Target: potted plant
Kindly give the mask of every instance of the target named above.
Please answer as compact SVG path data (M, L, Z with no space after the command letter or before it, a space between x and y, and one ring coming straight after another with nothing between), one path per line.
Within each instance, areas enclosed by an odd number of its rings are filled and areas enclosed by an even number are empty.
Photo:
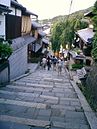
M12 49L9 43L7 42L9 41L0 41L0 64L4 63L7 59L8 60L9 57L12 53Z

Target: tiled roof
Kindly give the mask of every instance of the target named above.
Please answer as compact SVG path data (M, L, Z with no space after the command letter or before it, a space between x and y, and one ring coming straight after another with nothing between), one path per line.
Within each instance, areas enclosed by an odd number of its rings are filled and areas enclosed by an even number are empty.
M48 45L49 44L49 40L44 38L43 37L42 42L43 42Z
M93 37L95 33L94 34L93 29L89 28L84 28L86 29L82 29L76 32L76 34L84 41L82 42L88 43L89 41L89 39L93 38Z
M22 10L22 14L25 15L32 15L36 17L37 17L39 16L27 10Z
M45 35L46 37L46 33L41 30L38 30L38 33L39 35L44 37Z
M3 12L10 12L12 11L5 6L0 5L0 10L1 14Z
M92 11L88 12L83 15L86 17L93 17L94 15Z
M15 0L11 0L11 5L12 5L19 8L23 10L26 10L26 8L24 7L16 1Z
M12 47L14 51L24 46L25 45L27 45L31 43L36 41L37 40L33 37L29 35L21 37L19 37L15 39L12 40Z

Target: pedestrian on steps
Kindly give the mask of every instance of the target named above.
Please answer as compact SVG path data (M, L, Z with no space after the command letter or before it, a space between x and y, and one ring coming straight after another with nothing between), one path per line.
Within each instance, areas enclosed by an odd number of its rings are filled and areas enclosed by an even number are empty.
M47 58L47 67L49 71L51 67L51 61L49 55Z

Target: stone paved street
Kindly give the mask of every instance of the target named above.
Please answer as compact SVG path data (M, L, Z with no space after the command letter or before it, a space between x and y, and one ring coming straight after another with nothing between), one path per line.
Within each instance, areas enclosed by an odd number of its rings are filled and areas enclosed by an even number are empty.
M69 77L65 69L59 77L57 71L50 70L50 71L38 69L37 70L28 76L25 77L13 82L5 87L0 88L0 129L90 129L82 107L79 99L69 79Z

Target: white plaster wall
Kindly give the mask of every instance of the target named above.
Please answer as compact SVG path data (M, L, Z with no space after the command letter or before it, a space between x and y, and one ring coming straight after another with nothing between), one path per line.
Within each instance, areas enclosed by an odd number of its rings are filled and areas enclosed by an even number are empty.
M3 5L10 7L11 1L12 0L0 0L0 4Z
M5 40L5 15L0 15L0 38L4 38Z
M10 67L10 79L13 79L23 74L27 71L27 46L25 46L21 48L14 52L13 53L10 57L9 59Z
M22 13L21 10L17 9L16 11L16 15L19 16L21 16Z
M8 14L15 15L15 8L11 7L10 8L12 11Z

